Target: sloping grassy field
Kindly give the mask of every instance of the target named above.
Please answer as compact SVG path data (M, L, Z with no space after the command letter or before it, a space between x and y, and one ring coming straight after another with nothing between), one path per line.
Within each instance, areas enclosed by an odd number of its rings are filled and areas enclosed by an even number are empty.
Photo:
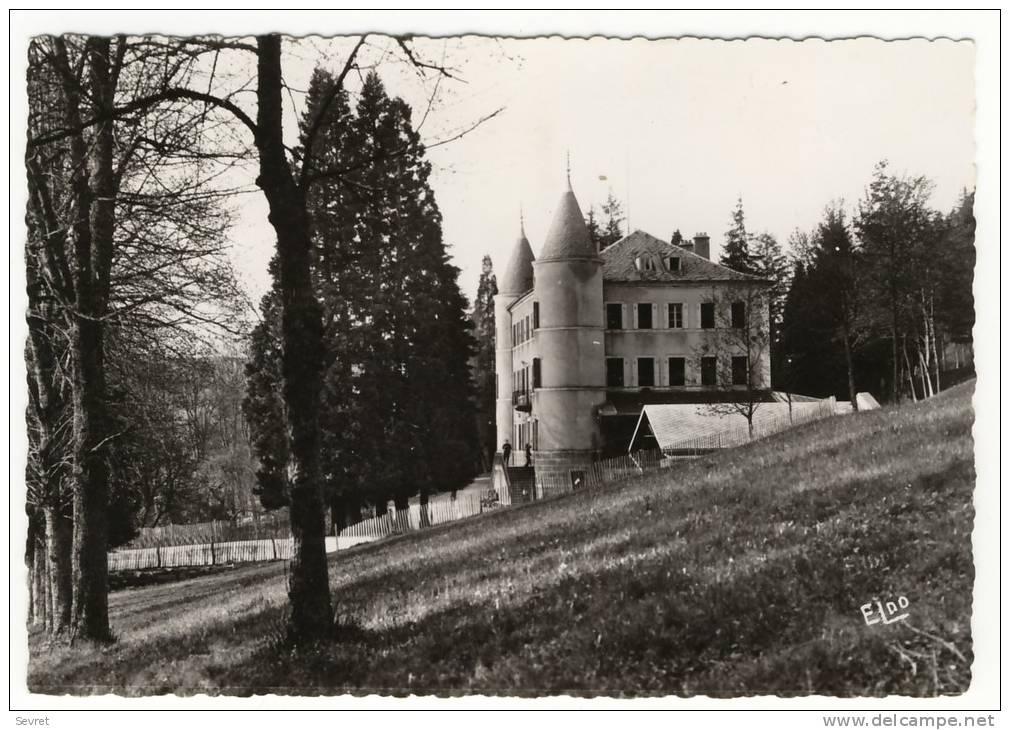
M110 600L116 644L105 647L44 646L33 636L28 687L39 693L320 693L706 695L731 696L761 694L922 695L963 692L970 682L973 565L971 551L973 469L971 387L968 383L922 404L828 419L735 450L685 463L683 468L585 493L496 513L336 554L329 574L338 609L336 637L311 648L292 650L281 642L286 585L283 564L258 565L178 583L114 592ZM859 606L875 599L894 600L907 596L909 619L889 625L866 626Z

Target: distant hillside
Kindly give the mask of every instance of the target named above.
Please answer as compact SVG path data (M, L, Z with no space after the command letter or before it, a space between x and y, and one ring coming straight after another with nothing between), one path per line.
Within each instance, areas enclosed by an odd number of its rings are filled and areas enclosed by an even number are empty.
M339 637L310 651L289 652L278 641L285 599L283 565L258 566L180 583L113 594L112 619L120 644L91 654L35 648L28 678L33 692L151 692L438 693L709 694L927 695L963 692L970 684L973 508L972 386L970 382L921 404L837 417L686 464L681 470L497 513L339 554L332 560L331 579L338 607ZM860 607L874 600L895 600L908 598L907 621L866 626Z

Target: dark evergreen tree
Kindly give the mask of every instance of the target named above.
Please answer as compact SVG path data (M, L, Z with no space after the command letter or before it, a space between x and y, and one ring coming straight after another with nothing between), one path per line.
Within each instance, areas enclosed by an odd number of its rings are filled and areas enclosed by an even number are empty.
M607 200L601 207L602 213L606 218L606 222L601 234L602 248L605 248L623 237L622 226L626 219L623 209L619 200L615 197L611 190L608 194Z
M289 504L290 492L287 478L288 444L280 387L281 377L280 304L275 290L263 297L261 304L262 319L251 334L248 362L246 366L246 395L242 405L244 415L250 427L253 450L258 462L254 491L264 508L272 510Z
M780 367L783 354L782 325L786 295L789 288L790 269L788 261L775 237L768 233L763 233L753 238L753 272L772 283L767 292L767 298L769 310L769 339L770 361L773 380L777 378L776 374Z
M601 207L601 212L604 222L602 226L596 214L594 207L590 206L586 218L586 224L589 231L590 238L596 246L597 250L601 251L623 237L622 224L626 219L620 202L611 191L608 195L607 199Z
M599 221L597 220L594 207L590 206L586 216L585 222L588 230L590 239L593 243L597 251L602 250L602 239Z
M737 205L731 215L731 228L726 232L724 249L720 260L721 264L740 272L749 273L754 273L754 262L750 248L750 236L746 229L744 212L742 204L742 198L738 198Z
M815 307L822 326L822 335L833 345L836 353L840 350L844 357L846 380L846 397L856 406L856 393L855 350L861 339L863 327L860 288L858 282L858 265L857 252L841 206L827 208L823 221L818 226L811 277L812 287L817 294L816 298L811 304Z
M676 229L673 233L671 237L671 242L673 245L682 246L684 242L684 238L679 229Z
M921 280L924 249L933 248L927 242L936 232L932 215L926 204L932 187L926 178L893 175L885 160L876 166L873 179L862 201L854 225L859 237L867 275L865 282L881 327L890 341L891 352L890 365L889 399L896 403L904 393L915 397L914 362L908 348L914 347L917 290Z
M449 264L441 232L441 217L428 181L430 170L419 136L411 126L409 105L388 95L374 72L366 80L353 113L344 94L333 97L313 142L315 163L353 172L319 181L311 190L306 204L311 216L313 288L323 310L324 366L320 413L321 475L336 527L356 518L363 500L383 511L390 498L402 509L412 494L455 488L473 476L476 453L474 395L468 363L474 348L465 300L455 282L459 271ZM266 337L255 341L249 383L250 412L266 418L278 405L254 391L258 378L272 379L269 372L253 373L259 361L269 365ZM328 98L332 77L319 69L313 76L304 124L317 117L319 100ZM283 459L267 423L251 423L261 460L266 447ZM261 481L264 494L283 489L283 481L272 486ZM260 469L270 479L272 470Z
M473 360L474 378L477 391L478 417L478 432L482 455L481 469L487 471L496 449L497 439L495 418L496 402L495 381L495 327L494 298L498 292L491 256L485 255L482 261L482 270L474 303L473 318L476 341L476 354Z
M963 369L971 366L971 352L972 330L975 320L974 302L972 290L976 256L974 242L975 236L974 193L965 191L957 205L946 217L944 235L938 255L944 273L940 278L936 305L937 323L941 331L939 347L941 358L945 359L945 345L952 344L967 351L965 360L959 355L950 362L944 362L944 369Z

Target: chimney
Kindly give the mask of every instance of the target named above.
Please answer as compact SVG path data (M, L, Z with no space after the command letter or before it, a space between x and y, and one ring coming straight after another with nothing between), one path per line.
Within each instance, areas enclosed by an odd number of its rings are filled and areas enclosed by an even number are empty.
M694 254L695 250L695 243L691 240L682 240L679 246L685 250Z
M695 235L694 238L694 251L697 255L707 259L710 259L710 239L707 233L702 232Z

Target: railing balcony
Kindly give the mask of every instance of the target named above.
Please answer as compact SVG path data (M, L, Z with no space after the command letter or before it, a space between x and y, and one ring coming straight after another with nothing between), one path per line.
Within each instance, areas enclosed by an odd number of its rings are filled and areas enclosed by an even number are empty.
M519 390L513 392L513 405L515 410L525 412L530 412L532 407L531 391L527 390Z

